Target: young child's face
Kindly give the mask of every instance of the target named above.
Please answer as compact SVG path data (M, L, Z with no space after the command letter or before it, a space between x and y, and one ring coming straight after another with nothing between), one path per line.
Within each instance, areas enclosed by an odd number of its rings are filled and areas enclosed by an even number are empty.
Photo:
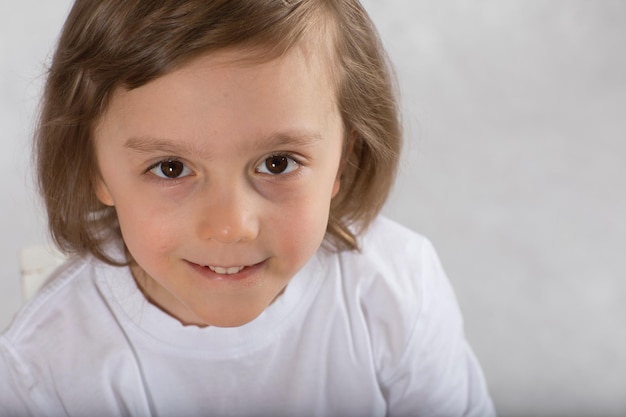
M97 187L98 198L105 204L115 206L125 242L137 265L131 268L138 283L151 301L186 324L225 326L237 326L251 321L273 302L296 272L310 259L323 240L328 220L330 201L339 189L338 172L342 153L344 133L332 86L325 71L323 58L307 55L298 47L282 57L266 63L243 64L234 60L247 56L243 49L211 53L135 90L117 90L96 129L95 140L101 180Z

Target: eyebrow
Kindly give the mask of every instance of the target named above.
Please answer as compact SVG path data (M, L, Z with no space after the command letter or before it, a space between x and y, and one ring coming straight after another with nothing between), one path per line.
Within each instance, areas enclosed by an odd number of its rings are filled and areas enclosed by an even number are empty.
M255 141L254 145L256 149L269 149L280 148L284 146L307 147L314 145L319 142L323 141L323 137L319 133L303 130L298 131L276 132L262 136Z
M123 146L140 154L162 153L166 153L174 155L203 155L207 153L206 149L200 148L186 141L179 142L162 138L145 136L143 137L132 137L127 140ZM323 140L323 137L319 133L303 130L294 131L276 132L267 135L262 135L252 142L253 149L262 150L267 150L279 148L286 146L293 147L309 147Z
M149 154L158 152L174 154L198 154L200 150L186 142L181 143L157 137L130 137L123 146L140 154Z

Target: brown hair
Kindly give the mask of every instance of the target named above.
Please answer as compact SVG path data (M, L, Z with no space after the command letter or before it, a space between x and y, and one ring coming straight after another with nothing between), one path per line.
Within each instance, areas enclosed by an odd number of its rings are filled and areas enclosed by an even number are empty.
M90 253L109 263L116 263L105 253L104 244L113 238L122 239L114 208L99 203L94 191L98 171L93 141L93 131L113 91L119 87L134 89L169 72L201 54L227 47L261 48L272 57L282 54L300 41L326 30L332 41L331 71L336 75L337 104L345 125L347 158L342 174L342 187L332 202L326 239L338 250L358 248L357 237L379 212L393 183L401 144L401 132L394 90L386 57L371 21L357 0L76 0L64 26L49 72L43 96L39 126L35 138L35 153L39 187L44 200L53 239L62 250L68 253Z

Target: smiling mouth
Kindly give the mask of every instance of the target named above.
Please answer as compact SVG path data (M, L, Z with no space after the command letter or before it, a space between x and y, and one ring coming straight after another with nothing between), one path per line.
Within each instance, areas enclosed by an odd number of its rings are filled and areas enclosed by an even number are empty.
M214 272L221 275L231 275L236 274L242 271L245 267L246 266L229 267L227 268L208 265L203 266L209 269Z
M218 266L201 263L195 263L190 261L186 261L189 266L193 268L196 272L200 273L205 279L225 282L246 281L248 286L258 283L262 276L261 272L267 260L249 265L248 264L239 266Z

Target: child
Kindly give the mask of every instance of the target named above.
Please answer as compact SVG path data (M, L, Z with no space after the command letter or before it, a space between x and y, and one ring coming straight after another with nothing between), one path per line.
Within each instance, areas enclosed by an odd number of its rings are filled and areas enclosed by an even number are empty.
M0 340L0 415L7 416L456 416L491 416L493 409L480 368L464 338L461 317L451 288L429 241L378 215L392 183L400 149L400 129L388 69L372 24L357 0L77 0L69 15L50 68L35 145L39 183L56 244L72 257L18 316Z

